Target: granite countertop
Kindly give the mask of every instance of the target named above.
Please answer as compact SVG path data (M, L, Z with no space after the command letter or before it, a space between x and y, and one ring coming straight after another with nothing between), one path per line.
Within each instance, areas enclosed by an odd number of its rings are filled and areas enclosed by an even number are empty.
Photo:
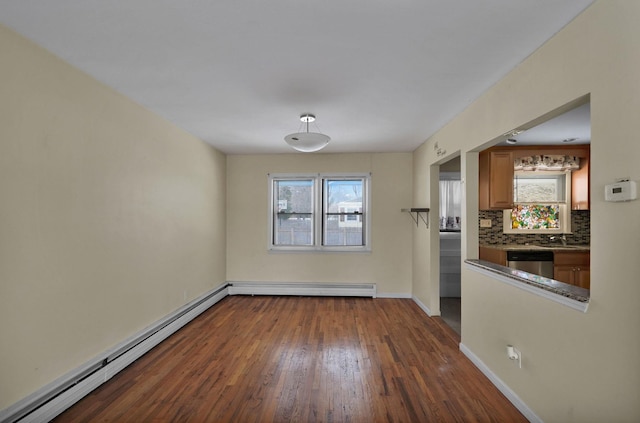
M492 248L500 250L509 251L546 251L550 250L555 251L565 251L586 252L590 251L590 245L567 245L565 246L560 244L556 245L555 244L549 245L539 245L517 244L484 244L480 247Z
M590 296L589 290L540 276L481 260L465 260L466 263L482 268L489 271L529 285L538 288L545 290L582 303L588 303Z

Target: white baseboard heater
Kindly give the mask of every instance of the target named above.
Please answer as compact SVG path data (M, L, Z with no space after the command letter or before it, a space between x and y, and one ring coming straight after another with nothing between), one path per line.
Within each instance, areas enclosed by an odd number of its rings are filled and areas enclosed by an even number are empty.
M376 284L351 284L311 283L282 283L260 282L229 282L229 295L281 295L304 296L346 296L369 297L376 298Z
M100 356L69 373L55 380L34 393L4 410L0 411L0 423L29 422L46 422L51 420L122 370L213 305L228 295L228 285L226 284L203 295L104 353Z

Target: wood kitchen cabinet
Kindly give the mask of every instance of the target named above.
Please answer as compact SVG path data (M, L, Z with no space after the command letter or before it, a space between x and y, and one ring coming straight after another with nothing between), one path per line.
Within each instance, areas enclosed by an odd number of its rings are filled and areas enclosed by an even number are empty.
M571 194L571 204L572 210L589 210L590 206L589 185L589 157L580 157L580 169L572 171L571 178L572 191Z
M480 153L479 160L479 210L498 209L500 210L512 208L513 204L514 155L512 151L485 151Z
M479 259L500 265L505 266L507 265L507 255L505 250L495 248L480 246L479 249Z
M590 252L555 252L554 254L554 279L558 281L581 287L586 289L590 289Z

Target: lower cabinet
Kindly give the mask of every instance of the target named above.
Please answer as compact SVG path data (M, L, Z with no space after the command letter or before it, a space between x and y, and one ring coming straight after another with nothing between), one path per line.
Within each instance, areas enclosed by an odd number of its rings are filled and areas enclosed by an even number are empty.
M500 265L505 266L507 265L507 255L505 250L496 249L496 248L487 247L479 246L479 259Z
M558 281L581 287L586 289L590 289L590 252L554 252L554 279Z

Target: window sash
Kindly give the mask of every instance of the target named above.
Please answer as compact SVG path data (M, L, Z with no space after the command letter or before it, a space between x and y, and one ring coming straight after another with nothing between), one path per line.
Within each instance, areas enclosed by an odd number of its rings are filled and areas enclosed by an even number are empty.
M313 246L315 242L315 194L315 177L307 175L302 175L298 177L273 178L270 184L272 201L271 220L271 245L278 246Z
M366 245L365 230L366 226L365 217L365 201L366 183L365 178L359 177L344 178L328 177L323 180L323 188L322 245L326 247L335 246L362 247Z

